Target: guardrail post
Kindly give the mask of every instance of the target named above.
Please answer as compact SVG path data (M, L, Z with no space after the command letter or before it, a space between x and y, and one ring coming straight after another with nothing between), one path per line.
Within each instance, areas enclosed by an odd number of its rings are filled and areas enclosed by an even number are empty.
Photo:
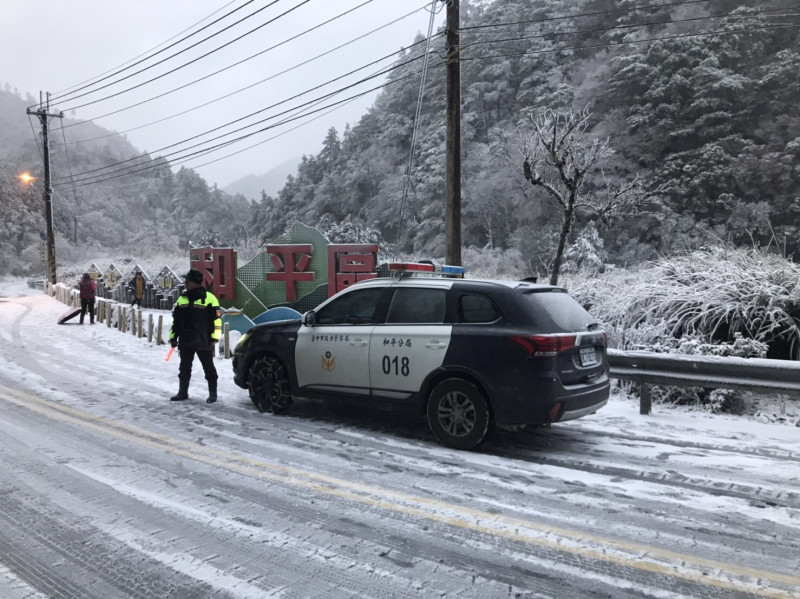
M651 413L652 402L651 398L650 389L650 385L646 383L640 383L640 414L647 415Z

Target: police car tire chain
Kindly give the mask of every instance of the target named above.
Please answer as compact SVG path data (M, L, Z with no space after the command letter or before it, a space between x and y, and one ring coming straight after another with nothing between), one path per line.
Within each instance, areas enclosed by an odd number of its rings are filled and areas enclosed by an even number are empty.
M265 366L265 358L262 357L255 360L249 371L248 382L248 390L251 401L256 408L261 412L263 411L261 405L262 403L261 398L265 393L265 382L264 378Z
M288 371L284 363L279 358L271 358L269 363L268 384L267 390L272 411L275 414L285 413L292 403L292 398L291 389Z
M254 405L262 412L271 412L275 414L285 413L292 401L289 378L285 365L277 358L273 356L263 356L255 361L250 369L249 386L250 398Z
M490 416L489 407L483 393L473 384L463 379L449 378L439 383L430 394L427 409L427 420L434 435L443 445L457 449L473 449L486 439L490 425Z

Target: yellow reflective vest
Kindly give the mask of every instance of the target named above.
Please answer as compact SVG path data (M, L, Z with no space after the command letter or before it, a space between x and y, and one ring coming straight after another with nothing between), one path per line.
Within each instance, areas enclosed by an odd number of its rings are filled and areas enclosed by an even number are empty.
M193 349L200 351L213 351L213 344L220 340L221 328L221 314L219 302L213 294L201 286L190 291L186 291L180 295L173 309L172 316L172 323L169 336L170 341L177 340L179 348Z

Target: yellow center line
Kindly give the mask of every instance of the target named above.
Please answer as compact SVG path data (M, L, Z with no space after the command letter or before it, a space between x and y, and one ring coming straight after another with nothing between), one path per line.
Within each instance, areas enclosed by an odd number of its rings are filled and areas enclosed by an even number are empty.
M693 583L775 599L797 599L800 595L791 591L764 586L765 582L781 584L800 590L800 577L753 568L676 552L638 543L619 540L568 528L541 524L530 520L495 514L477 509L347 480L260 460L256 460L214 448L153 433L124 423L113 421L30 394L0 386L5 400L54 418L118 437L133 443L245 475L350 501L483 534L656 574L682 579Z

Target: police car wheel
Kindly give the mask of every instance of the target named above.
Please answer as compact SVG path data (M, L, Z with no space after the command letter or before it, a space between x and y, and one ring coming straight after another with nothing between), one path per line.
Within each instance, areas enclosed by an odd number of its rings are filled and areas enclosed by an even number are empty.
M488 404L482 392L472 383L459 379L446 379L437 385L430 394L427 407L427 417L429 426L434 435L441 444L456 449L472 449L478 446L486 437L489 431L490 417Z
M273 356L265 356L256 360L250 370L249 377L249 392L251 400L261 413L270 411L276 414L285 413L292 402L291 390L288 371L281 360Z

